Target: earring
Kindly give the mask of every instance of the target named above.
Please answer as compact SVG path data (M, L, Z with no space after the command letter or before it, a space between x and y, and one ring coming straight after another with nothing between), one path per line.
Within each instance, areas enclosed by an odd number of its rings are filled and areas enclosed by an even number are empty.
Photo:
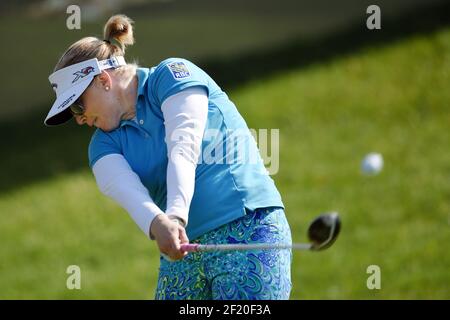
M105 89L107 91L109 91L110 87L109 89L109 86L106 86Z

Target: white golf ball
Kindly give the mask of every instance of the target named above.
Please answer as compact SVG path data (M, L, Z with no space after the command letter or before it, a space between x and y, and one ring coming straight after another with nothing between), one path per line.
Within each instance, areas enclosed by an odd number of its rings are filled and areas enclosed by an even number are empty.
M367 174L373 174L371 175L377 174L382 170L383 164L383 158L381 154L377 153L369 153L363 159L361 167L363 172Z

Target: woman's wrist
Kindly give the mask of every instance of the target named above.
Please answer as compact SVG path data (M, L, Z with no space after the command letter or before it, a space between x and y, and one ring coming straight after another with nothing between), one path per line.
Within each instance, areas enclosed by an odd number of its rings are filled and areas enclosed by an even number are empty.
M184 228L186 224L184 220L181 218L177 216L173 215L169 215L167 216L165 214L161 213L162 214L157 214L150 224L149 233L150 238L151 240L155 240L155 236L153 231L152 233L153 226L154 228L154 223L158 220L164 219L166 217L170 220L170 221L175 222L182 226Z
M150 224L149 231L149 236L151 240L155 240L156 239L153 232L152 231L153 226L157 219L161 219L161 217L160 216L164 214L162 213L158 214L153 218L153 219Z
M186 225L185 221L181 218L177 216L173 215L168 215L169 219L177 223L183 227L187 226Z

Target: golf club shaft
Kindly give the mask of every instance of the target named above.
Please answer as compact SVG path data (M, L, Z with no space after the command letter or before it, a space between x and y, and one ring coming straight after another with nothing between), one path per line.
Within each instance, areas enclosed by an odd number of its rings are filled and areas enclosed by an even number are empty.
M203 251L201 252L211 251L215 251L250 250L273 249L283 249L306 250L311 250L311 244L301 243L287 244L265 243L256 243L254 244L185 244L181 245L181 250L189 252L196 252Z

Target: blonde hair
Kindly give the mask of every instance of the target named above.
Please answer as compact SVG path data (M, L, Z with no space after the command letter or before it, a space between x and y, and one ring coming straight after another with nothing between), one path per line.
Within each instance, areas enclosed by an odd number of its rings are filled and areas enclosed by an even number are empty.
M86 37L79 40L71 45L60 58L53 71L55 71L76 63L90 59L96 58L99 60L103 60L115 56L124 56L126 47L130 45L134 44L132 21L131 19L124 15L114 15L107 21L104 27L104 39L102 40L95 37ZM135 68L137 66L133 64L118 68L121 69L127 67Z

